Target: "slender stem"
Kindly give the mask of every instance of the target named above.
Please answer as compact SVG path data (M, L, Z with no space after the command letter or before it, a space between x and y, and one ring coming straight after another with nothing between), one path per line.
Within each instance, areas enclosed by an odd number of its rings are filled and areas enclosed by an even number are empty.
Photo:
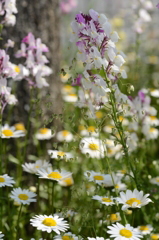
M52 215L54 212L54 191L55 185L55 181L53 181L52 188Z
M23 204L21 204L20 207L18 215L17 223L16 232L16 240L20 239L19 238L18 235L19 237L19 226L20 218L22 210Z

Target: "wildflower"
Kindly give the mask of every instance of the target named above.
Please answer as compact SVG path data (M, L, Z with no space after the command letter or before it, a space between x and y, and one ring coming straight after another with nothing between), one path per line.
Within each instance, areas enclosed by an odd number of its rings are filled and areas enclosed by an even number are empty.
M113 213L109 215L108 216L107 218L108 222L115 223L113 222L117 222L121 220L120 214L118 211L117 213Z
M116 223L116 224L111 225L113 226L108 226L108 229L111 229L107 231L108 234L112 234L109 236L112 238L114 238L114 240L122 240L127 239L134 240L138 240L143 237L138 231L131 226L129 225L131 224L126 224L126 226L121 225L120 223Z
M0 240L3 240L2 236L3 237L4 237L4 233L3 235L1 231L0 232Z
M65 94L63 97L63 99L64 101L72 103L77 102L78 98L77 94L73 93L69 93L71 94Z
M104 240L104 238L103 237L99 237L93 238L89 237L86 239L91 240Z
M132 190L134 191L128 190L127 189L126 193L122 192L120 192L120 197L117 197L116 200L121 204L123 204L122 209L123 210L125 211L126 210L129 208L141 208L141 207L146 205L150 202L152 202L151 199L147 198L149 195L150 194L143 195L143 191L139 191L136 189Z
M142 131L145 136L147 140L154 139L158 138L159 134L159 130L155 128L150 126L151 125L146 124L142 127Z
M50 167L51 167L51 165L48 161L44 160L38 160L34 163L26 163L22 165L24 171L27 172L34 174L39 173L37 172L41 169L46 169Z
M81 130L80 134L83 136L85 136L98 137L99 135L99 133L95 126L88 126L86 130L85 128Z
M65 234L61 236L62 235L58 235L54 237L54 240L78 240L79 239L77 235L76 237L76 235L71 233L72 232L69 232L65 233Z
M158 8L159 8L159 3L155 6Z
M113 201L113 197L109 197L105 196L101 197L101 196L96 195L92 197L92 199L97 200L103 204L107 205L105 206L110 206L115 204Z
M14 126L16 130L20 130L26 132L26 131L25 127L23 123L17 123L15 124L14 125Z
M58 182L61 186L68 187L73 185L74 183L74 181L72 177L72 174L71 174L65 178L63 178L63 179L58 181Z
M72 133L66 130L64 130L59 132L58 132L56 136L57 140L61 141L65 141L68 142L72 141L73 137Z
M55 169L54 171L52 168L48 168L46 169L40 169L38 172L39 178L49 179L52 180L57 181L65 179L65 178L70 177L71 173L64 170L58 171L60 170Z
M68 152L66 152L55 150L48 150L48 155L49 153L50 157L58 160L66 158L66 159L70 159L73 158L73 154Z
M104 157L104 146L102 141L98 139L91 137L93 138L85 137L87 138L83 138L80 143L80 149L83 154L84 154L88 153L91 158L99 158L97 159Z
M159 186L159 176L158 176L154 178L151 178L150 181L152 184L155 184Z
M38 230L47 231L49 233L51 233L53 231L57 233L58 234L60 234L60 230L61 232L65 232L69 227L67 223L64 219L59 217L59 216L55 214L53 215L37 215L35 216L31 219L30 220L32 226L37 227Z
M12 177L11 177L6 174L2 175L0 175L0 187L8 186L12 187L15 182Z
M10 198L11 197L15 201L17 202L25 205L25 204L29 205L32 202L36 202L36 199L33 197L36 197L36 194L26 189L23 189L23 190L20 188L16 188L12 190Z
M151 225L143 225L141 227L140 225L137 229L142 233L140 234L145 235L150 234L153 229Z
M6 125L2 126L1 131L1 138L16 138L23 137L25 135L24 131L20 130L16 130L14 126L10 127L8 124L4 124Z
M40 128L39 130L35 135L35 137L39 140L43 140L52 139L50 138L54 137L55 134L52 134L52 130L47 128Z
M153 233L152 235L151 233L150 239L153 240L158 240L159 238L159 234Z

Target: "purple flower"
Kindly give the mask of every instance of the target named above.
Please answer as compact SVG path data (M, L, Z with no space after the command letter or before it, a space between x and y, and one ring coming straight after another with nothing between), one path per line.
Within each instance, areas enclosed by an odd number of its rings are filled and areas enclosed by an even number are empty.
M159 2L156 6L159 10Z
M77 78L73 79L75 80L72 84L72 86L81 86L81 84L82 74L78 74Z

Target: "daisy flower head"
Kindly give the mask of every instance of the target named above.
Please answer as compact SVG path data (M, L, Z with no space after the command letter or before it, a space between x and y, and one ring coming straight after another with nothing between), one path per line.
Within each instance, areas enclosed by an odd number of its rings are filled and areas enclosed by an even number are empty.
M140 232L142 235L146 235L151 233L153 229L154 228L150 225L144 225L140 226L137 228Z
M78 98L78 95L75 93L71 93L63 95L63 99L64 101L72 103L77 102Z
M30 219L31 225L35 227L39 230L45 231L49 233L53 231L57 233L58 234L60 234L60 232L64 232L69 228L68 224L64 219L59 217L59 216L55 214L53 215L48 215L50 216L44 215L37 215Z
M2 236L3 237L4 237L4 233L3 235L1 231L0 232L0 240L3 240Z
M108 216L107 220L109 221L107 222L115 223L113 222L117 222L121 220L120 214L118 211L117 213L113 213L109 215Z
M7 124L5 124L5 125L1 127L1 131L0 135L1 133L1 138L17 138L25 136L25 132L21 130L15 130L17 129L13 126L11 127Z
M155 184L159 186L159 176L158 176L154 178L151 178L150 181L152 184Z
M151 199L148 198L149 194L144 195L143 192L144 191L139 191L136 189L132 190L134 191L128 190L124 193L125 192L120 192L120 197L117 197L116 200L121 204L123 204L122 209L124 211L128 209L129 208L141 208L141 207L146 205L150 202L152 202Z
M38 172L39 178L49 179L52 180L57 181L61 180L60 181L69 177L71 177L69 176L73 173L70 172L66 172L68 171L62 170L60 171L56 169L54 171L52 168L48 168L46 169L40 169Z
M86 128L85 128L80 131L80 134L83 136L87 136L90 137L88 136L94 137L98 137L99 135L99 133L95 126L90 126Z
M0 187L8 186L12 187L15 182L12 177L11 177L6 174L2 175L0 175Z
M77 235L76 237L76 235L71 233L72 232L68 232L63 235L58 235L54 237L54 240L78 240L79 239Z
M50 157L58 160L66 158L66 159L70 159L73 158L73 154L68 152L66 152L55 150L48 150L48 155L49 153Z
M36 194L26 189L21 189L20 187L18 188L13 189L12 193L11 191L11 195L10 197L20 204L28 205L32 202L36 202L36 198L35 200Z
M105 152L104 146L102 141L93 137L85 137L87 138L83 138L80 143L80 149L83 154L90 154L88 155L92 158L103 158L104 156L104 150Z
M35 137L39 140L48 140L52 138L52 136L53 138L55 134L52 134L52 130L48 128L40 128L36 134L35 133Z
M96 195L92 197L92 199L97 200L103 204L107 206L111 206L115 204L113 200L113 197L101 196Z
M73 134L70 132L66 130L64 130L59 132L58 132L56 136L56 137L58 141L62 141L71 142L73 139Z
M20 130L26 132L26 131L25 127L23 123L17 123L15 124L14 125L14 126L16 130Z
M159 234L155 233L153 233L152 235L151 233L150 239L153 240L158 240L159 238Z
M59 184L64 187L69 187L73 185L74 183L73 177L72 176L72 172L70 175L65 178L63 178L63 179L58 181Z
M128 239L133 240L138 240L143 237L139 232L139 231L135 229L131 226L129 225L131 224L126 224L126 226L121 225L120 223L116 223L116 224L111 225L113 226L108 226L109 231L108 229L107 233L112 235L109 236L115 240L124 240Z
M40 169L46 169L50 167L51 167L51 165L48 161L44 160L40 160L40 159L38 160L34 163L26 163L22 165L23 170L26 172L34 174L37 174Z

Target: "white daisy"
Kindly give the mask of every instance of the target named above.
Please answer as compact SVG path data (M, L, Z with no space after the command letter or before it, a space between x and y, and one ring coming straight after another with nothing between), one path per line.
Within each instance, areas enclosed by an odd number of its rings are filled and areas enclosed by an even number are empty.
M111 225L113 226L108 226L109 229L111 229L107 231L108 234L112 234L109 236L115 240L124 240L128 239L133 240L141 240L139 239L143 237L138 231L139 230L134 229L130 224L126 224L126 226L121 225L120 223L116 223L116 224Z
M11 196L9 196L17 202L25 205L25 204L29 205L32 202L36 202L36 199L33 197L36 197L36 194L26 189L16 188L11 192Z
M107 220L112 223L117 222L121 220L120 213L118 212L114 213L113 213L109 215L108 214Z
M44 160L40 160L40 159L38 160L34 163L26 163L22 165L24 171L34 174L38 173L38 169L39 171L42 167L42 169L46 169L50 167L51 167L51 165L48 161Z
M1 231L0 234L0 240L3 240L2 236L3 237L4 237L4 233L3 235Z
M67 102L73 102L71 103L77 102L78 98L77 94L73 93L71 93L63 95L63 100Z
M92 199L97 200L103 204L107 205L105 206L110 206L115 204L113 200L115 198L111 197L103 196L96 195L92 197Z
M16 138L25 136L25 132L21 130L16 130L14 126L11 127L7 124L5 124L5 125L1 127L1 132L0 134L1 138Z
M159 186L159 176L156 177L151 179L150 178L150 182L153 184L155 184Z
M159 126L159 119L155 116L146 116L144 120L145 125L146 124L150 124L152 127L152 125L155 126Z
M95 126L89 126L89 127L82 129L80 132L81 135L84 136L98 137L99 135L99 133Z
M56 136L57 140L60 141L64 141L68 142L72 141L73 137L72 133L66 130L64 130L59 132L58 132Z
M143 195L143 191L139 191L136 189L132 190L134 191L128 190L127 189L126 193L122 192L120 192L120 197L117 197L116 200L121 204L123 204L122 209L123 210L125 211L126 210L129 208L141 208L141 207L146 205L150 202L152 202L151 199L147 198L149 195L150 194Z
M0 175L0 187L8 186L12 187L15 182L12 177L11 177L6 174L2 175Z
M37 215L33 217L30 221L32 226L37 227L38 230L47 231L49 233L53 231L57 233L58 234L60 234L60 230L61 232L65 232L69 227L67 223L64 219L59 217L59 216L55 214L53 215L48 215L50 216L44 215Z
M17 123L15 124L14 125L14 126L16 130L20 130L26 132L26 131L25 127L23 123Z
M65 178L63 178L63 179L58 181L58 182L61 186L68 187L73 185L74 183L74 181L72 177L72 172L70 175Z
M64 170L58 171L60 170L55 169L54 171L52 168L47 168L49 169L42 169L38 170L38 171L39 178L41 178L53 180L57 181L65 179L68 177L70 177L71 174L73 174Z
M137 230L138 229L142 235L145 235L150 234L153 229L154 228L150 225L141 225L143 226L138 226Z
M113 172L112 175L112 176L109 174L101 174L100 172L88 171L85 174L86 178L87 176L88 181L98 183L96 184L102 185L102 184L106 187L111 187L117 184L121 178L120 176L116 176ZM113 180L112 178L113 176Z
M75 93L76 89L70 85L66 84L67 85L62 86L61 90L62 94L66 94Z
M146 124L142 127L142 131L145 136L147 140L154 139L158 138L159 134L159 130L156 128L149 126L151 125Z
M150 239L153 240L158 240L159 238L159 234L155 233L153 233L152 235L151 233Z
M36 134L35 133L35 137L39 140L43 140L52 139L50 138L54 137L55 134L52 134L52 130L48 128L40 128Z
M65 234L61 236L62 235L58 235L53 238L56 240L78 240L78 236L75 236L77 235L70 233L72 232L69 232L65 233Z
M91 138L87 137L89 138L83 138L80 143L80 149L83 154L87 154L88 153L91 158L103 158L104 156L104 146L102 141L98 139L91 137L93 138L89 137Z
M159 89L150 89L150 95L154 97L157 97L158 99L159 95Z
M73 158L73 154L68 152L66 152L55 150L48 150L48 154L49 154L51 158L58 159L58 160L66 158L66 159L70 159Z
M116 127L113 125L107 125L103 127L103 131L107 133L112 133L112 129Z

